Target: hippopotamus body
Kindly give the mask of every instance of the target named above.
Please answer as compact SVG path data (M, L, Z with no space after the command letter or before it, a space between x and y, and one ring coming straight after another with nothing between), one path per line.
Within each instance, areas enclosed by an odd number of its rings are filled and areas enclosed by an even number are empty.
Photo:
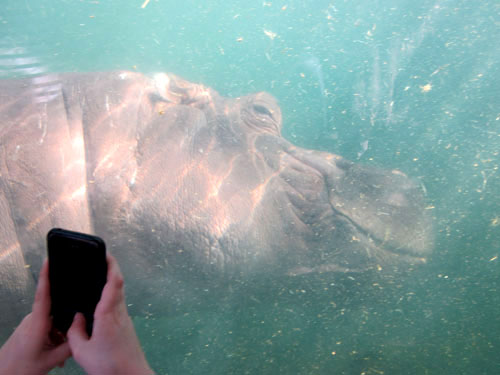
M224 98L212 89L185 81L171 74L158 74L152 77L137 73L119 72L53 75L45 79L50 85L34 80L0 80L0 302L2 307L0 329L13 326L30 306L36 278L45 254L45 236L49 229L57 227L97 234L102 237L124 271L130 303L138 305L147 294L160 298L172 293L172 287L186 291L191 281L232 280L258 274L293 275L314 272L355 272L424 262L431 249L431 225L418 184L400 172L358 165L333 154L299 148L281 137L282 117L276 100L265 92L234 99Z

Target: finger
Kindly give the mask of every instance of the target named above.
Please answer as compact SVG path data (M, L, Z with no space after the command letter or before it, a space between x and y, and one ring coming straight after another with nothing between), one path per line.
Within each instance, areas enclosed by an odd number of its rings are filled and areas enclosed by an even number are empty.
M76 351L89 340L85 327L85 318L82 313L77 313L74 318L73 322L67 333L67 337L70 350L74 353Z
M33 317L37 326L44 332L48 331L50 328L50 320L49 320L51 304L50 295L50 289L48 275L48 262L49 261L45 260L42 266L39 276L34 302L32 307Z
M108 253L107 255L108 269L108 278L110 273L116 277L123 279L123 277L117 261L115 257Z
M109 254L107 258L108 264L108 270L107 281L102 293L101 298L96 308L95 314L96 320L101 315L111 312L114 309L124 303L124 289L123 291L124 280L118 265L114 257Z
M52 365L51 367L57 366L62 367L64 366L65 360L69 358L71 356L71 352L70 347L68 342L64 342L64 343L51 350L48 360Z

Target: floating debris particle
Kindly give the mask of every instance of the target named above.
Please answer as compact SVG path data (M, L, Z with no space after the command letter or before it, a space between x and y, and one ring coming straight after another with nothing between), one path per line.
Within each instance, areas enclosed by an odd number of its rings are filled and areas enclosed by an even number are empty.
M430 83L425 84L427 85L419 86L421 90L422 93L426 93L432 90L432 84Z
M269 37L272 41L273 40L277 37L277 34L276 33L269 30L265 30L265 28L263 31L265 35Z
M493 218L490 223L490 226L495 227L499 225L500 225L500 217L496 216L498 217Z

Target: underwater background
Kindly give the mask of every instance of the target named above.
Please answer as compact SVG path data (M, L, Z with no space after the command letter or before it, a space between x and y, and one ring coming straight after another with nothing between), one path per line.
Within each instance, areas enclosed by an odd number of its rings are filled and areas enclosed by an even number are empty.
M399 275L364 280L364 275L306 275L287 280L270 280L257 286L239 285L215 307L198 306L180 315L135 317L134 322L150 364L159 374L496 374L500 373L500 114L500 5L499 1L443 0L342 0L276 1L66 0L2 0L0 22L0 78L23 77L42 72L133 70L151 74L164 70L215 89L224 96L234 97L264 90L278 98L283 114L283 136L297 145L335 153L357 162L401 171L419 181L426 194L427 207L434 219L435 249L427 264ZM26 68L11 65L5 50L27 60ZM54 373L81 373L72 363Z

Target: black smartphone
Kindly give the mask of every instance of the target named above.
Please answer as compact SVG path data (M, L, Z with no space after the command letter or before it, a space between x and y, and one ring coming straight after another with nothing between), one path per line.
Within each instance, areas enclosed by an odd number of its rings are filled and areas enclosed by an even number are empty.
M91 336L92 332L94 312L107 279L107 270L106 249L104 241L99 237L87 234L55 228L47 233L47 245L49 264L49 275L51 302L51 314L53 318L53 327L65 334L71 325L74 317L78 311L85 315L87 335Z

